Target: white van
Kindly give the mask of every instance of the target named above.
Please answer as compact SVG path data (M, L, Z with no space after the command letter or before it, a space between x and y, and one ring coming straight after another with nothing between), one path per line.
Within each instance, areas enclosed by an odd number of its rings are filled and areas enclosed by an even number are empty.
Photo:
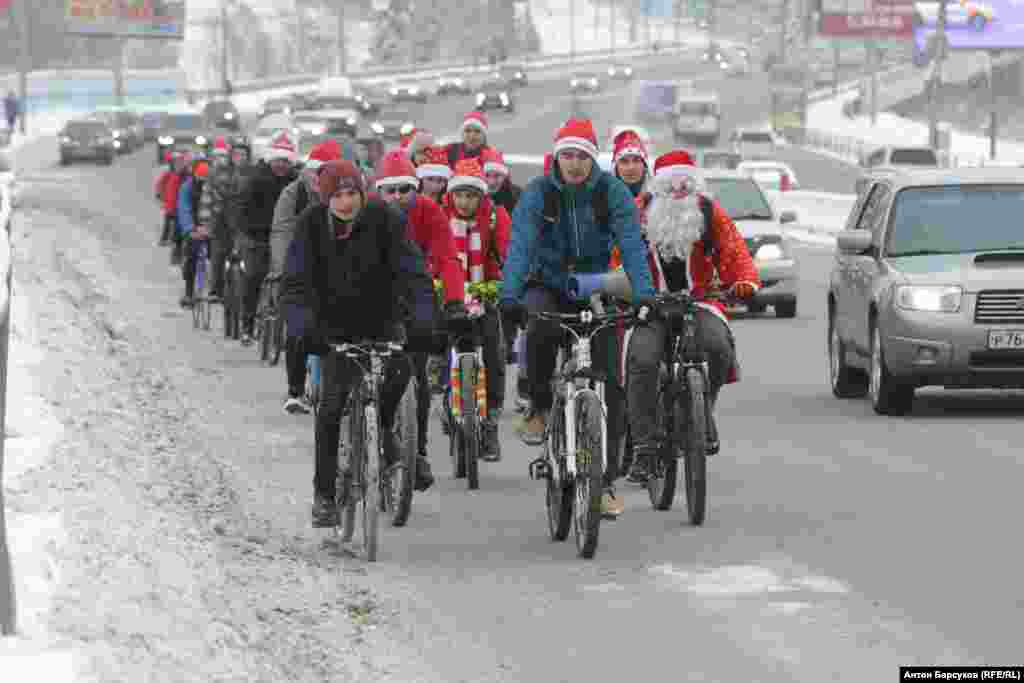
M674 111L675 117L674 138L677 143L685 143L690 142L707 146L716 146L720 136L721 106L717 95L708 93L681 92L677 95Z

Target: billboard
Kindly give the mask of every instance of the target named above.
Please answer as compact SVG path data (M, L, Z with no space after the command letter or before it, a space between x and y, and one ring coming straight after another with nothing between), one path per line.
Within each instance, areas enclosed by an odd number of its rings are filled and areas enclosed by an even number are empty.
M185 0L66 0L65 23L65 32L71 34L99 36L116 36L132 38L150 38L183 39L185 22Z
M819 35L830 38L857 39L878 38L911 40L913 36L913 20L914 4L913 0L822 0L819 19Z
M993 50L998 49L1024 49L1024 4L1018 0L986 0L979 2L972 0L947 0L947 18L946 27L947 45L951 49ZM940 3L934 0L914 2L914 54L926 52L931 35L936 33Z

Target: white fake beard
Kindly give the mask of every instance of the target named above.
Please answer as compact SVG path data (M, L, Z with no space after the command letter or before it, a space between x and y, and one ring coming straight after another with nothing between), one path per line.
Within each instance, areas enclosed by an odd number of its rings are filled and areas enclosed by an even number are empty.
M646 224L646 236L664 260L676 258L687 260L693 244L701 239L704 226L704 216L699 205L698 195L695 191L683 199L673 198L669 189L671 179L666 177L657 177L650 179L647 189L652 193L652 201L647 211Z

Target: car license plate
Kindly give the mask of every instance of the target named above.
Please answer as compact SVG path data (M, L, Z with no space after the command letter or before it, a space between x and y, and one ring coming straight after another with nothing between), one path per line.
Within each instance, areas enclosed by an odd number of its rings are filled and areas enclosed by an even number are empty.
M988 340L988 348L992 350L1011 350L1024 349L1024 329L1005 329L1001 330L990 330Z

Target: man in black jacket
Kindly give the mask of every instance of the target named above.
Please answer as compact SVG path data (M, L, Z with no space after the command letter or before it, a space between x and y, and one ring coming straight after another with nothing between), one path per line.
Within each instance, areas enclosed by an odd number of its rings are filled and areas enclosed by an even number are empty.
M286 132L282 132L274 138L265 163L259 165L244 191L241 206L241 230L245 237L244 257L246 268L246 278L244 298L244 326L242 344L247 345L252 344L255 317L259 303L260 288L268 272L270 263L270 236L276 203L284 188L298 177L293 167L297 147Z
M363 372L353 360L326 350L326 343L369 340L407 342L407 349L429 348L433 330L433 285L422 252L407 236L398 214L377 198L368 202L361 173L350 161L330 161L319 170L319 191L324 209L312 209L301 214L294 239L304 245L299 263L292 263L289 272L300 270L304 278L303 289L310 320L304 329L311 349L319 350L324 357L321 369L321 398L316 420L317 448L314 484L313 527L336 526L338 518L335 500L341 415L350 391ZM395 356L389 361L380 403L381 433L385 458L392 463L398 456L393 426L396 409L410 379L411 367L407 357ZM416 482L418 490L425 490L434 482L428 471Z

